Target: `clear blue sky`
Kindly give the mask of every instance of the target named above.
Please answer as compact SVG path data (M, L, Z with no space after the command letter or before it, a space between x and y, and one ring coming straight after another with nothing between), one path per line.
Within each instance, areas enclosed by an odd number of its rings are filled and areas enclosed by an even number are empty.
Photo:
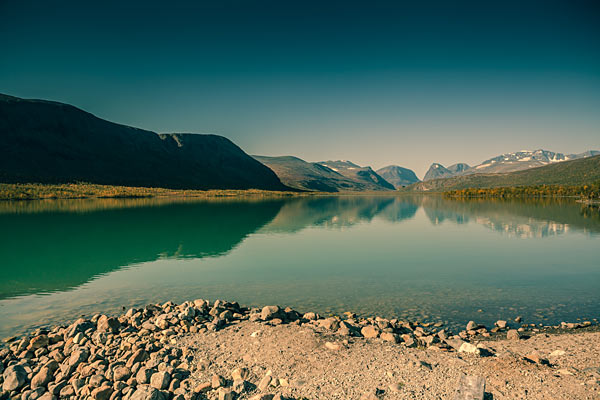
M376 168L393 163L414 169L421 178L432 161L447 165L457 162L476 163L503 152L540 148L564 152L578 152L600 148L600 5L595 1L425 1L421 2L335 1L54 1L0 0L0 92L21 97L50 99L70 103L109 120L161 132L209 132L225 135L253 155L296 155L307 160L346 159Z

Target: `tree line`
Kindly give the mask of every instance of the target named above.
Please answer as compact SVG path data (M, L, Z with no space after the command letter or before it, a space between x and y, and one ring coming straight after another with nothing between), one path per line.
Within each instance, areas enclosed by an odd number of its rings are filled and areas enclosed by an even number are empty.
M487 198L491 197L496 198L525 197L577 197L590 200L600 200L600 181L588 184L568 186L566 185L543 185L521 186L508 187L486 188L468 188L444 192L445 197L476 197Z

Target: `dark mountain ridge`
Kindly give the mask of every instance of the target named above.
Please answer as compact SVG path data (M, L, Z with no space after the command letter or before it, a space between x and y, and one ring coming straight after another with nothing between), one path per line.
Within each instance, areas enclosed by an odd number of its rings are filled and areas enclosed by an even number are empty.
M162 134L109 122L68 104L41 100L28 100L0 94L0 181L8 183L34 182L41 183L64 183L81 181L99 184L187 189L247 189L288 190L271 170L248 155L231 141L221 136L209 134Z

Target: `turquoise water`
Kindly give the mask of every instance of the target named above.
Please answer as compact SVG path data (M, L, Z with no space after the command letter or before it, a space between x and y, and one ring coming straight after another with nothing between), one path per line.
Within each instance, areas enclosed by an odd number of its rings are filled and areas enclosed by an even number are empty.
M281 304L325 314L353 311L363 315L391 316L461 326L471 319L484 323L523 315L525 322L548 323L600 317L600 212L571 201L476 201L450 200L435 196L341 196L266 200L193 201L180 199L80 200L0 203L0 337L20 333L41 325L67 322L81 315L120 312L123 307L140 306L150 302L179 301L200 298L236 300L247 305Z

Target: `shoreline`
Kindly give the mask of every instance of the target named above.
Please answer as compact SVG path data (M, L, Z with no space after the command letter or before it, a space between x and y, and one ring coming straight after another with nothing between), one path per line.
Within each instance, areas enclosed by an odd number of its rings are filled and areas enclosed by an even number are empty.
M381 318L360 318L352 313L325 317L313 312L301 313L293 309L270 306L259 308L242 307L236 302L198 300L176 304L170 302L132 309L117 317L97 314L88 319L82 318L68 325L36 329L31 335L13 339L0 345L1 400L14 398L50 400L61 397L109 400L150 399L245 399L268 400L274 398L341 398L382 399L407 398L412 387L423 387L422 374L442 373L435 377L445 384L424 390L415 398L438 398L439 393L452 394L458 384L456 372L450 373L440 366L449 363L481 364L480 376L488 380L487 398L517 398L491 389L489 384L498 380L488 372L489 363L499 364L505 357L546 375L584 378L575 388L600 394L600 370L564 369L558 359L568 352L584 358L591 347L600 354L600 333L598 324L589 321L545 327L513 321L497 321L494 327L485 327L472 321L461 332L448 332L442 324L421 323ZM368 362L379 363L380 359L364 360L375 352L391 353L389 363L425 358L410 365L407 370L387 371L369 370L369 379L359 382L354 381L363 370L354 368ZM335 386L339 379L349 380L343 396L321 391L324 387ZM321 383L314 374L324 369L330 371ZM401 383L384 385L380 381L391 381L406 373ZM497 370L516 379L513 367ZM528 348L535 342L543 342L552 348ZM586 399L576 390L573 397L555 397ZM450 389L444 380L451 377L455 380ZM571 344L565 349L553 348L567 342ZM330 364L334 358L344 362L340 365ZM507 353L498 349L506 346L512 348ZM272 359L281 365L267 365ZM306 378L298 379L298 374L308 374ZM308 367L297 368L302 363L309 363ZM254 354L256 345L263 349ZM562 386L549 388L558 391Z

